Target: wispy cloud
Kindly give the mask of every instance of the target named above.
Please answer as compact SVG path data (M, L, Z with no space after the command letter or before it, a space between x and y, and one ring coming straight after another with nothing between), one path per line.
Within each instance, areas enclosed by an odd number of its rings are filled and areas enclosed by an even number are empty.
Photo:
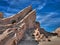
M39 10L43 9L47 2L47 0L43 0L45 1L40 5L37 7L37 10Z
M46 2L41 5L39 5L37 9L40 10L43 8L44 8L44 7L46 4Z
M60 13L54 12L50 12L50 13L44 16L43 16L41 20L38 20L41 24L41 26L45 28L46 27L50 28L48 27L50 27L59 25L60 27L59 23L60 23L59 19L60 21L59 15ZM37 17L39 19L40 15ZM59 17L56 17L57 16ZM53 17L55 18L52 18Z
M40 20L41 23L46 21L47 20L51 19L51 16L53 16L58 13L52 12L51 12L45 16L42 20Z
M37 15L36 18L37 20L40 19L44 18L46 16Z
M5 12L4 15L5 19L6 18L10 17L15 14L12 13L9 13Z

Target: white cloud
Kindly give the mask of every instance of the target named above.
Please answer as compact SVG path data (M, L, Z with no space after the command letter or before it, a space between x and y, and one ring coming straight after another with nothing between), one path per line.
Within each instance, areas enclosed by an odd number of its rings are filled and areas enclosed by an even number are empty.
M47 4L45 3L41 4L43 5L39 5L37 9L40 10L43 8L45 8L43 7Z
M41 19L45 16L37 15L37 19L36 17L37 21L39 19Z
M37 16L37 20L41 23L42 26L49 26L59 24L60 22L60 20L59 22L60 18L56 17L53 16L56 16L54 15L58 16L59 13L55 12L50 12L50 13L44 16L40 16L40 15ZM41 17L43 19L38 19ZM50 17L55 17L53 18Z
M51 19L51 16L53 16L58 13L52 12L48 14L41 20L40 21L41 23L46 21L47 20Z
M4 17L8 18L9 17L13 15L14 14L5 12L4 15Z
M39 19L40 18L40 14L39 16L38 14L36 18Z

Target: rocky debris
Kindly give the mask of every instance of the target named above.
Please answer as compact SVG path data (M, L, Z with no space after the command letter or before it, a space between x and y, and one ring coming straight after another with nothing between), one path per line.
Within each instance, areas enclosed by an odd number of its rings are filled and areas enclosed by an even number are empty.
M38 27L35 31L34 29L33 37L34 36L36 41L38 42L42 39L44 35L42 34L40 34L39 29L38 31Z
M44 41L52 41L47 37L49 36L46 36L43 32L42 35L38 29L37 27L36 31L35 29L33 35L34 37L37 42Z
M44 28L40 28L40 26L39 22L36 22L35 29L33 35L34 37L37 42L44 41L49 41L50 43L51 39L50 41L50 37L55 36L57 36L57 33L54 33L45 31L45 29Z

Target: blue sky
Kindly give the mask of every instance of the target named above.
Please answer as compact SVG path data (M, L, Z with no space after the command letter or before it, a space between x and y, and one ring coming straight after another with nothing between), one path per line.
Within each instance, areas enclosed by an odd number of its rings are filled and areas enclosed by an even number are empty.
M60 0L0 0L0 12L3 12L4 14L5 19L7 17L9 17L17 13L24 8L30 5L32 5L32 8L35 9L36 9L36 16L37 16L36 20L40 22L40 26L45 29L45 30L50 32L55 30L56 28L60 27Z

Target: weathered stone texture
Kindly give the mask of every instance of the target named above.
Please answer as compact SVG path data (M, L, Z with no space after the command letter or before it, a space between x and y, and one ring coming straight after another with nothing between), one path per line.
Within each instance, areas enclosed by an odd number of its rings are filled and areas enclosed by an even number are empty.
M2 24L6 24L11 23L12 20L16 20L17 22L24 18L24 16L26 16L31 10L32 12L32 7L30 6L26 8L25 9L18 13L14 16L7 18L0 19L3 20Z
M33 39L32 36L34 32L34 36L35 38L34 38L35 40L39 41L44 38L43 37L45 37L48 38L48 35L47 34L49 34L50 35L51 34L43 30L45 30L40 28L40 23L35 21L36 20L36 13L35 10L32 10L32 7L30 6L21 11L22 11L13 16L8 18L3 18L2 19L0 18L0 45L17 45L19 41L21 41L22 38L25 36L25 38L27 39L27 35L29 35L32 40ZM36 37L35 35L37 35ZM26 34L28 34L26 35ZM30 39L28 38L28 39ZM2 38L3 37L3 38Z
M57 33L60 38L60 28L57 28L55 31L55 33Z
M0 32L2 32L0 36L0 40L1 38L0 43L2 45L9 45L7 44L12 45L16 44L17 45L18 41L20 41L24 35L24 34L26 30L34 27L34 23L36 18L36 14L34 9L33 11L31 6L30 6L26 8L19 13L18 13L14 16L7 18L0 19L1 24L0 25L0 30L4 30ZM14 35L10 34L13 33L14 33ZM12 33L12 31L13 31L13 32ZM5 35L5 33L6 33L6 34ZM3 38L2 39L2 37L3 37ZM2 40L3 40L3 41L2 42Z

